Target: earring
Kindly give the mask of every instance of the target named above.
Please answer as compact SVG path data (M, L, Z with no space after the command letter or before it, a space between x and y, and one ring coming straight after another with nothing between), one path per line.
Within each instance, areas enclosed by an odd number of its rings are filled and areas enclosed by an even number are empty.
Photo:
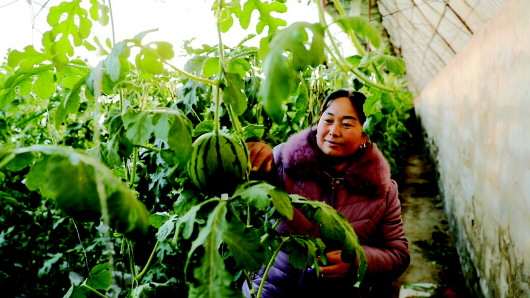
M360 148L358 149L365 149L367 145L366 142L364 143L358 147Z

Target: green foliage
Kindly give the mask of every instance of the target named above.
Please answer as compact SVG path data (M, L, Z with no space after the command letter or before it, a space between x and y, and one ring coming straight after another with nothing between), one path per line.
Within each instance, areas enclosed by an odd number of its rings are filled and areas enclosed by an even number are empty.
M241 181L233 194L208 192L194 187L185 168L192 155L193 142L206 133L230 134L242 139L257 137L274 145L284 141L292 134L315 123L322 100L329 91L341 87L352 87L367 94L365 130L381 149L394 168L408 133L404 124L411 108L411 94L404 89L402 75L407 71L403 60L390 54L377 28L363 17L338 15L335 19L358 48L359 55L343 58L326 22L288 24L280 15L287 10L286 1L212 1L220 33L229 31L236 21L247 30L257 15L255 31L234 48L219 45L185 46L190 58L183 70L171 64L176 52L166 41L144 41L150 30L113 44L109 40L104 44L90 31L95 22L110 24L110 8L102 1L71 0L51 8L48 17L49 31L42 33L42 50L30 46L10 52L0 71L0 199L3 204L0 237L0 283L5 286L16 281L24 281L24 287L13 289L13 296L32 296L33 290L53 296L84 297L93 295L124 296L237 296L247 274L268 263L280 249L288 250L296 267L318 267L318 257L325 258L326 247L339 246L349 259L359 258L358 282L362 281L366 268L362 249L350 224L329 206L286 193L263 181ZM322 239L305 236L280 236L275 227L283 218L292 219L296 207L322 226ZM102 53L105 57L94 67L74 56L79 47ZM244 45L246 41L257 36L261 38L258 48Z
M31 164L30 170L26 177L26 185L29 190L37 190L46 198L54 199L60 209L78 221L94 220L101 216L102 203L106 204L108 211L108 220L118 232L129 233L138 231L146 233L148 225L148 212L145 207L122 181L118 179L105 167L96 160L85 153L75 151L69 148L62 147L46 146L42 145L15 149L5 149L0 152L0 168L5 167L11 171L19 171ZM42 157L33 163L39 153Z

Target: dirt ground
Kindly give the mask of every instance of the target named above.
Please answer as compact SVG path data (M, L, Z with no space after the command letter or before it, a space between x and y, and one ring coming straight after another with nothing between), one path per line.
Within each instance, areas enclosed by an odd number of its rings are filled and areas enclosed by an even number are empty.
M409 248L411 255L411 264L405 272L394 284L396 298L415 297L472 297L465 284L457 254L444 210L443 202L440 195L437 182L436 171L423 142L421 136L415 138L400 174L396 178L399 184L400 199L402 203L402 214L405 233L409 241Z

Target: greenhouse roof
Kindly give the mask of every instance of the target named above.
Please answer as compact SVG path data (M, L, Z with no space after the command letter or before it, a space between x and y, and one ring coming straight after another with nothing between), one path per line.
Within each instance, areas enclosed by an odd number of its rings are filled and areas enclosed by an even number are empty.
M375 0L368 1L369 5L378 5L381 20L389 35L396 52L404 58L407 64L407 69L411 89L422 90L458 52L462 50L471 37L489 20L498 12L506 0Z

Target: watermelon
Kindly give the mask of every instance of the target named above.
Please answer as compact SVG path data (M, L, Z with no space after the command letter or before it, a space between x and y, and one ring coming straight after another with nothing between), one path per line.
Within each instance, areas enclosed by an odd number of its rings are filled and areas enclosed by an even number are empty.
M224 193L231 195L235 190L238 185L248 180L249 168L249 154L245 145L235 138L227 134L211 132L202 135L193 142L193 149L188 164L188 173L194 185L204 193L211 195L220 195Z

